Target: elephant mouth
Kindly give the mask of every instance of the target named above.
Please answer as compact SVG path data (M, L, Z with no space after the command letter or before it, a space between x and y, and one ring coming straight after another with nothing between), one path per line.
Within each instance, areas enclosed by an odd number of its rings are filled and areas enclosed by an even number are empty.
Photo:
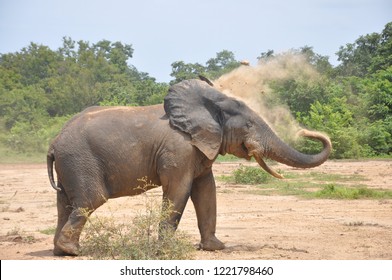
M269 167L262 158L263 157L257 156L259 155L254 154L254 156L259 165L266 171L273 176L279 179L283 179L285 177L274 170Z
M280 174L268 166L260 155L259 149L255 148L254 149L249 151L248 155L251 157L253 156L256 160L259 165L267 172L273 176L280 179L284 179L284 176Z

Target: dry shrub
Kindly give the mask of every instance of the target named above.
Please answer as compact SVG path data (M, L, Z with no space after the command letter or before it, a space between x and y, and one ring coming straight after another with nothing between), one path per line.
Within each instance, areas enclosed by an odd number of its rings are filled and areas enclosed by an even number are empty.
M110 217L100 217L88 218L89 222L86 226L81 242L80 254L94 259L120 259L145 260L192 259L195 249L189 238L185 233L178 230L176 232L170 227L164 227L160 226L171 215L173 207L172 203L167 203L167 206L162 207L162 203L146 192L141 195L145 197L144 209L138 212L136 216L129 221L123 221L120 223L114 218L112 213ZM140 180L144 184L142 188L147 189L151 188L151 184L144 178ZM87 212L85 216L89 216Z

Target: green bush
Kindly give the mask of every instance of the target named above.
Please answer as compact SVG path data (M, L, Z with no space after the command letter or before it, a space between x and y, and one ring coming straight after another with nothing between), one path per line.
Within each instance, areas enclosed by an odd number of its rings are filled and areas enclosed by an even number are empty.
M376 155L388 154L392 152L392 137L390 129L392 126L392 118L389 118L389 122L380 120L376 121L368 126L364 133L364 142L368 144Z
M265 183L270 179L270 175L264 171L259 167L243 166L241 166L241 167L233 172L234 182L238 184L258 184Z
M32 123L26 122L16 122L10 130L10 131L3 139L4 144L9 148L13 150L21 153L36 152L46 152L49 144L54 137L58 134L64 124L70 117L68 115L63 117L49 118L46 122L36 122Z

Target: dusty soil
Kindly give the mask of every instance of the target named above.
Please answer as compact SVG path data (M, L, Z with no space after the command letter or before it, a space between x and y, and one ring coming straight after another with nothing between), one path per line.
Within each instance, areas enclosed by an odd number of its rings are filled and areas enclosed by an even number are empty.
M217 235L226 245L227 249L217 252L197 251L195 259L387 259L392 260L392 199L348 200L306 199L295 196L264 196L252 194L253 186L237 186L218 181L218 218ZM9 165L1 164L0 169L0 259L74 259L70 257L54 257L51 252L53 235L41 233L53 229L56 224L56 194L48 182L45 164L25 164ZM361 174L366 180L365 184L369 187L392 189L392 161L329 161L320 167L314 168L316 172L339 174ZM130 215L143 205L140 196L122 198L111 200L97 211L97 215L104 215L109 212L121 218L125 215ZM188 203L179 229L188 233L196 245L199 239L196 218L192 203ZM215 175L230 174L241 163L215 163L214 168ZM308 171L292 169L283 165L274 168L299 173ZM152 195L161 196L160 189L150 191Z

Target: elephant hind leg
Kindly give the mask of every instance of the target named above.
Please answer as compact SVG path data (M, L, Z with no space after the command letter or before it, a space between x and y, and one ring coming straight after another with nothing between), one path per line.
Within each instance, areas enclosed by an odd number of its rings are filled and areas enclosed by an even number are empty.
M79 208L75 208L70 214L68 220L62 228L58 235L56 241L55 239L54 255L71 255L75 256L78 255L79 245L79 238L82 230L88 218L85 215L84 210Z
M65 193L61 191L58 195L58 223L56 233L54 240L54 249L53 251L54 255L60 256L69 255L74 256L78 255L79 247L79 241L81 233L89 215L108 200L103 196L99 199L93 199L94 203L90 202L70 202Z
M56 231L54 239L54 245L55 243L54 251L54 255L65 255L66 253L56 245L58 240L61 235L62 230L64 226L67 222L73 210L68 198L64 191L60 191L62 192L57 192L57 204L58 218Z
M68 255L75 256L79 254L79 241L82 230L92 212L100 206L93 208L81 207L73 208L66 222L56 235L54 243L54 249L53 254L59 256Z

